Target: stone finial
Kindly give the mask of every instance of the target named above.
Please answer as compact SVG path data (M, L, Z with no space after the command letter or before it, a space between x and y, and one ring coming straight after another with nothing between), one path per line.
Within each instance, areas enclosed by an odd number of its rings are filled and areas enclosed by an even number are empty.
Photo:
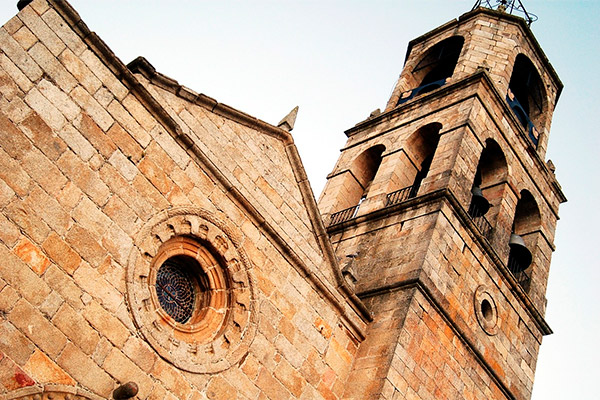
M556 168L552 160L549 159L546 163L547 166L550 171L554 174L556 170Z
M379 116L381 113L381 111L378 107L377 109L371 112L369 116L369 118L373 118Z
M289 132L293 130L298 111L299 110L299 106L297 106L291 110L279 123L277 126Z

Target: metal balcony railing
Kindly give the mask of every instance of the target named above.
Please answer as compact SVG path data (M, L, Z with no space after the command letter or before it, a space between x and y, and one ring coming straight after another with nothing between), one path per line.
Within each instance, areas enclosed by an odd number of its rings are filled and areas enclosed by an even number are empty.
M493 229L490 223L485 217L485 216L482 215L477 217L472 217L472 219L475 225L480 232L486 239L491 240Z
M405 103L417 96L434 90L439 88L446 84L446 79L440 79L442 80L435 81L418 87L404 92L401 94L397 104L398 105Z
M528 267L524 269L517 257L513 257L511 253L508 262L508 268L519 284L525 291L528 291L530 286L531 280L531 270L533 269Z
M507 95L506 99L509 105L523 126L526 130L529 138L536 149L539 141L539 133L537 129L531 120L528 114L514 95L510 91Z
M493 229L489 221L484 216L485 213L476 206L475 203L471 203L468 213L477 228L483 236L490 240L491 240Z
M386 207L394 205L415 197L416 197L418 190L418 186L413 185L388 194L386 198Z
M359 204L355 206L351 207L341 211L334 213L330 215L329 226L332 226L349 220L355 217L358 212Z

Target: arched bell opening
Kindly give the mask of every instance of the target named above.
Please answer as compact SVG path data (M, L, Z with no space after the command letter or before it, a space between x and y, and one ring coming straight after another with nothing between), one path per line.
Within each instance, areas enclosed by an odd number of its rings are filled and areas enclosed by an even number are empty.
M523 190L516 207L512 233L508 244L509 248L508 268L525 290L528 291L531 283L531 266L533 259L531 247L527 242L533 242L533 235L541 228L541 215L536 202L530 192Z
M544 122L544 117L547 106L547 95L541 78L537 70L529 58L523 54L519 54L516 58L511 78L507 95L507 100L511 108L517 117L522 126L526 131L534 147L537 147L539 140L540 130Z
M498 206L501 201L508 173L507 163L503 152L499 145L492 139L487 139L486 145L481 154L471 190L472 196L468 212L471 217L475 220L482 219L481 224L477 225L489 239L492 233L493 222L498 211L494 212L493 207Z
M416 65L412 71L412 79L415 83L415 88L401 94L399 99L397 105L404 103L417 96L434 90L444 85L453 74L459 58L465 39L461 36L454 36L441 41L430 48Z
M394 191L387 195L386 205L390 206L404 201L417 196L422 183L428 175L440 138L439 133L443 125L436 122L423 126L409 136L405 142L402 151L394 153L394 157L393 185L387 186Z
M416 197L424 180L428 176L436 150L438 146L440 137L439 135L442 125L438 123L432 123L421 128L411 136L408 145L414 158L415 165L417 169L411 187L410 197Z
M355 217L357 214L361 203L368 197L370 189L380 167L382 160L382 155L385 150L385 146L381 145L376 145L361 153L352 163L349 170L344 173L345 177L334 208L335 212L331 214L329 224L331 225L343 222Z
M353 173L361 185L362 193L359 192L355 193L355 197L354 203L358 204L367 197L370 189L381 164L382 160L382 154L386 148L382 145L377 145L364 151L353 163L352 168Z

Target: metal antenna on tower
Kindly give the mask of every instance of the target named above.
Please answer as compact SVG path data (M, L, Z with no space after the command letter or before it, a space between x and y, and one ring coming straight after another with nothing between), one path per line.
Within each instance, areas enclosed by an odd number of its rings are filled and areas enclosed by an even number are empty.
M472 10L475 10L476 8L483 7L494 9L511 14L521 14L527 22L529 26L539 18L534 14L527 12L521 0L477 0Z

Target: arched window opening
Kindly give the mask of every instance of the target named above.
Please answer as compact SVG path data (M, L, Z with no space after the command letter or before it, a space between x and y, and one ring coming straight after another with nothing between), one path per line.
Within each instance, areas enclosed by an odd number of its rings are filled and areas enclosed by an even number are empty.
M490 200L501 198L502 194L502 189L499 184L507 179L507 166L506 159L499 145L491 139L488 139L480 157L473 183L471 191L472 197L468 212L476 226L480 231L488 240L492 240L493 229L493 225L490 221L490 215L488 212L492 206ZM494 218L494 213L492 213L491 218Z
M541 78L535 67L529 58L520 53L516 58L507 96L507 100L510 106L524 128L526 130L531 141L536 147L539 141L539 132L535 125L541 123L544 111L546 95Z
M362 189L362 192L355 203L359 203L367 197L370 188L381 164L382 158L382 154L385 149L384 145L376 145L363 152L354 162L353 165L352 170Z
M532 254L525 241L524 237L539 229L541 224L541 216L538 206L530 192L523 190L516 207L512 233L509 242L510 249L508 263L508 268L525 290L529 290L531 279L531 270Z
M417 196L420 187L423 181L427 176L430 170L432 161L439 142L439 132L441 128L441 124L437 123L433 123L420 128L411 138L409 145L415 158L415 163L417 167L417 171L413 182L409 196L411 198Z
M329 224L332 225L340 223L356 217L361 203L367 198L368 194L382 161L382 155L385 149L384 145L377 145L366 150L357 157L352 164L350 171L354 185L348 185L347 189L347 197L342 203L352 207L331 214Z
M428 51L415 67L412 72L414 79L419 84L416 88L403 93L398 101L398 105L404 103L417 96L437 89L445 84L448 78L452 76L462 49L464 42L464 38L460 36L455 36L444 40L436 44Z
M400 203L417 196L422 183L429 173L431 166L439 141L439 133L442 127L441 123L431 123L420 128L415 132L406 140L400 160L397 176L401 176L400 182L404 185L411 185L387 194L386 206L391 206Z
M468 211L470 216L475 219L482 217L487 214L491 206L489 199L494 196L494 187L507 178L507 166L506 159L500 147L495 141L488 139L480 157L472 188L472 200ZM491 226L486 219L481 227L485 236L491 235Z

